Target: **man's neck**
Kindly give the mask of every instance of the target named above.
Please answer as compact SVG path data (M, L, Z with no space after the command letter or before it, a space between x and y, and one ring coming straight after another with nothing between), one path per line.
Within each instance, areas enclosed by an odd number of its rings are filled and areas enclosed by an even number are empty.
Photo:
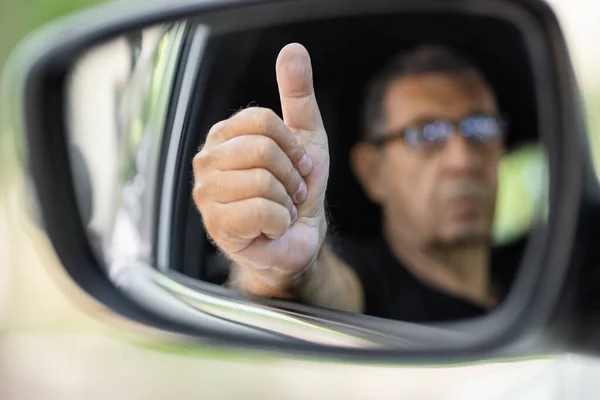
M396 257L402 260L402 264L414 275L425 283L438 289L477 304L486 308L494 307L494 302L491 292L489 264L489 245L483 242L466 245L449 246L435 249L421 247L413 243L391 227L386 226L384 230L385 238Z

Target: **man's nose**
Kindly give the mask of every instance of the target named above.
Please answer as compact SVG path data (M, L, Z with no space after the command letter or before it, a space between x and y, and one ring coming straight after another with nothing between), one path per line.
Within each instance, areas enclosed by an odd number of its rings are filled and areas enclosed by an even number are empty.
M482 165L482 153L464 137L455 131L450 137L444 147L442 152L443 162L446 168L451 172L460 174L463 173L470 173L478 171Z

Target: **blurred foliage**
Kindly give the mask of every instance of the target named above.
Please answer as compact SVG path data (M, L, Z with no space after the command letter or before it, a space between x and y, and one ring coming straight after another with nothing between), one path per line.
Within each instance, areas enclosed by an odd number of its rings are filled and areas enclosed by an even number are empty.
M0 0L0 65L3 66L10 52L19 41L29 33L35 29L46 23L73 11L104 2L101 0Z
M101 0L0 0L0 73L4 70L5 64L15 46L29 34L43 25L74 11L105 2ZM16 164L19 153L18 148L22 144L18 138L11 135L7 130L7 125L2 125L0 133L0 168L4 171L0 171L0 192L4 190L16 171ZM0 104L3 109L2 119L8 119L3 122L13 127L18 126L13 119L17 114L10 112L16 105L18 101L17 94L12 93L7 97L12 100L12 104Z
M548 187L548 178L547 161L541 147L536 144L530 144L522 147L504 156L500 163L498 175L498 189L496 213L494 222L493 233L494 238L497 243L504 243L517 238L529 229L533 222L546 214L548 205L547 191Z
M585 95L585 108L588 132L589 131L591 151L597 174L600 169L600 86L595 90L589 90Z

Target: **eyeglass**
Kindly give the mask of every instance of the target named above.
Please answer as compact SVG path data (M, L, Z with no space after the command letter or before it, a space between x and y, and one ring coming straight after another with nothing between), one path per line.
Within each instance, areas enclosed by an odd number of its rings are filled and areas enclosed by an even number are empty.
M392 140L403 139L410 147L417 148L423 145L434 146L441 146L447 142L453 132L457 132L471 143L476 144L487 144L492 143L503 138L507 123L503 118L499 116L481 114L483 115L470 115L457 122L443 119L426 121L413 124L397 133L383 136L368 141L375 145L380 146L385 144Z

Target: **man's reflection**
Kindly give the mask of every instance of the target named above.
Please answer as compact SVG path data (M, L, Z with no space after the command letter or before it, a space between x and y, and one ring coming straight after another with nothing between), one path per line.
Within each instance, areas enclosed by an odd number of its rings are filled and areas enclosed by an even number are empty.
M324 202L329 160L326 135L313 91L310 61L305 49L295 43L281 50L276 67L284 121L266 109L247 109L213 127L203 148L194 160L196 185L193 195L210 236L232 261L231 286L256 295L287 298L311 304L406 321L446 321L477 316L496 306L506 295L521 254L522 243L496 250L490 244L496 196L498 163L504 151L503 142L504 125L500 117L492 88L473 64L447 48L429 45L397 56L373 78L364 108L363 140L352 149L351 160L354 173L370 199L382 208L382 235L367 242L345 243L329 236Z

